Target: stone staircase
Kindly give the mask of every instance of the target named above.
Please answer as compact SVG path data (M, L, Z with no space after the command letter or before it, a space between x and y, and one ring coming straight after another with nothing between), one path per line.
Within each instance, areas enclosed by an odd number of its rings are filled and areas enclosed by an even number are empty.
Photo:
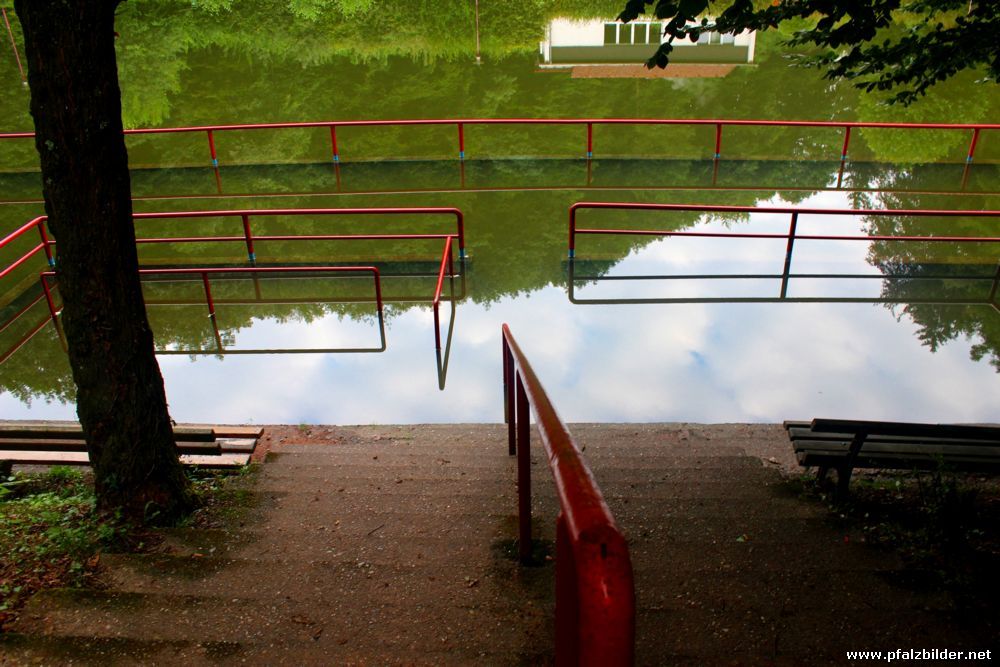
M514 563L515 461L506 454L506 427L491 425L441 426L336 428L337 444L295 444L293 437L274 445L256 484L257 505L243 525L209 530L173 529L159 554L104 556L106 588L50 591L36 596L0 645L3 664L545 664L552 661L553 562L523 569ZM959 620L948 599L895 584L908 575L892 557L876 552L828 526L825 510L790 496L775 466L745 452L790 451L781 426L577 425L571 428L630 544L637 588L639 664L843 664L845 649L976 646L976 627ZM543 549L551 544L557 507L551 478L537 443L533 446L536 532Z

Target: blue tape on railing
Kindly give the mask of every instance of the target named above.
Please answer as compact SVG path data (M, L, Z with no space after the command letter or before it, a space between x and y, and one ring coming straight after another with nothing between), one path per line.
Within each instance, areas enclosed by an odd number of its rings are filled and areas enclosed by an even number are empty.
M459 155L460 160L464 160L465 156L465 152L460 150Z
M967 162L971 163L973 160L973 156L967 156Z
M459 252L459 259L462 260L466 259L466 252L464 249L460 249Z
M47 260L50 267L54 267L56 266L56 262L54 258L51 258Z
M249 253L248 255L250 263L251 262L256 262L256 257L255 253Z
M338 162L340 161L339 154L334 154L333 156L333 160L334 162Z
M575 250L571 249L568 252L568 256L571 260L572 259L575 257Z
M588 159L591 159L593 157L593 153L592 151L588 151L586 155Z
M219 162L218 159L214 158L213 157L212 162L213 167L217 167L219 166Z
M719 159L721 156L721 154L719 153L715 153L714 155L714 159Z

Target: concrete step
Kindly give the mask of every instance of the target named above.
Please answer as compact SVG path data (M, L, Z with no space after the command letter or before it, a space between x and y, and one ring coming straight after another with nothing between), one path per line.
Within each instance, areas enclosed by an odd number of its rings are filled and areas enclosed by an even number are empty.
M365 480L275 479L268 476L260 480L257 495L284 501L299 495L309 496L309 502L356 504L367 500L388 507L413 505L416 499L428 499L431 508L441 501L475 502L484 506L516 497L517 483L513 477L495 480L415 480L403 475L390 475L380 480L370 478ZM672 480L636 481L640 475L626 474L618 485L598 478L597 482L607 502L655 503L675 499L726 498L734 501L764 500L777 497L774 485L765 481L749 480L731 480L724 482L681 482ZM541 497L552 497L557 492L550 476L533 476L532 493Z
M267 458L267 464L279 472L283 469L310 470L315 474L319 473L346 478L365 469L419 470L425 473L446 469L453 474L485 475L493 471L501 471L516 465L505 453L488 456L426 456L410 453L377 453L347 456L270 452ZM610 468L625 470L662 470L678 468L701 469L757 468L761 466L759 459L736 454L709 456L694 453L684 456L672 455L661 457L619 457L591 465L594 471ZM535 467L545 468L541 453L533 451L533 460ZM330 469L342 471L337 473Z
M321 488L334 485L338 488L362 488L373 483L380 485L398 480L424 483L450 481L466 482L472 487L477 484L485 486L513 484L516 477L516 460L510 459L501 469L469 470L442 465L433 468L392 465L371 466L350 464L339 465L319 465L312 469L302 466L290 467L267 467L260 479L261 488L281 488L290 483L312 483ZM759 465L748 465L747 458L741 457L716 467L675 466L668 468L620 469L612 465L592 466L592 471L602 490L616 484L625 486L661 481L672 481L684 483L729 483L742 482L779 483L780 477L776 471ZM541 458L536 456L533 460L532 472L540 487L551 486L551 475Z
M298 602L315 601L318 605L346 597L364 601L365 605L427 606L429 600L432 606L503 609L507 602L496 597L501 583L497 577L509 578L517 567L514 561L493 559L488 546L483 550L472 554L456 551L451 554L450 567L442 567L447 561L426 562L414 557L411 564L391 561L374 562L362 559L353 552L340 553L327 560L282 559L278 554L263 558L242 558L173 556L160 554L112 557L103 563L107 581L115 592L172 595L235 597L248 600L293 599ZM534 598L541 602L546 597L543 591Z
M321 646L305 643L289 646L279 642L261 643L177 641L148 641L119 638L94 638L87 636L42 637L15 633L0 634L0 658L14 665L75 665L100 667L113 666L182 665L196 667L236 664L275 665L342 665L346 667L359 667L373 665L411 665L415 667L430 667L440 665L497 664L549 664L552 655L537 653L547 645L544 640L524 646L519 653L502 645L485 645L478 651L471 650L461 651L444 642L438 647L421 647L421 655L410 652L403 657L398 650L385 649L381 650L358 645L346 637L334 644L325 643Z
M493 611L482 605L374 605L349 592L335 599L298 601L288 596L269 600L223 596L144 594L58 589L35 594L11 630L17 633L53 637L112 639L164 642L186 642L196 637L203 643L282 648L281 652L290 657L301 647L322 648L337 656L345 645L357 656L358 647L376 654L384 650L397 651L404 663L409 656L419 658L427 652L446 651L478 655L486 645L517 647L524 643L524 631L513 623L497 622ZM435 619L433 626L413 622L414 617ZM470 623L474 626L481 617L478 634L465 631ZM544 617L548 609L524 610Z
M930 579L929 573L901 568L885 569L836 569L806 566L758 570L745 566L722 573L707 566L699 572L687 567L662 567L658 568L642 568L636 571L637 605L640 614L676 609L699 608L722 614L735 609L756 609L766 616L778 610L786 614L808 610L829 610L832 616L838 616L850 610L881 610L889 614L901 610L950 610L955 608L955 602L948 594L925 587L915 587L913 583Z
M823 656L829 650L831 633L844 638L842 645L850 648L865 646L878 650L896 650L900 637L919 637L920 646L975 647L976 633L954 613L946 611L920 611L898 610L891 614L882 609L858 610L840 615L832 614L828 608L797 612L778 608L762 614L759 610L741 610L736 613L719 613L693 608L681 611L669 609L653 613L641 613L637 619L637 664L669 664L677 656L707 659L728 659L733 664L772 664L772 660L796 658L803 664L813 665L813 655ZM839 665L845 658L841 653Z
M121 638L96 638L88 635L76 636L43 636L10 632L0 633L0 664L21 665L74 665L99 667L110 666L171 665L182 664L197 667L222 664L239 658L246 653L246 647L237 642L201 642L194 640L162 641Z
M274 446L271 451L282 454L307 454L319 457L363 456L370 453L405 453L422 456L481 457L485 456L508 455L508 444L505 438L484 444L480 441L464 443L460 442L432 442L391 439L372 442L317 445L304 443L284 442ZM687 442L675 443L637 444L626 442L608 442L596 441L581 445L584 456L599 458L620 456L633 457L647 457L665 455L687 456L691 455L708 456L715 454L728 456L745 454L742 446L712 442L692 443ZM533 439L531 448L541 451L542 447L539 439Z
M397 514L417 521L421 517L435 524L448 517L485 516L498 516L506 514L511 503L505 495L438 496L415 493L404 493L386 494L378 491L352 494L345 492L290 491L284 493L267 491L265 495L273 511L296 516L301 519L309 519L319 521L362 517L368 515Z

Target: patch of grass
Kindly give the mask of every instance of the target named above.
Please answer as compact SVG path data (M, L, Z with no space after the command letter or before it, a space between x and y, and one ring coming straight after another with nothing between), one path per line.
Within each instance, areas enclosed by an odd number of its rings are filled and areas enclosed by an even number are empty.
M94 586L99 584L97 575L101 553L105 551L143 552L158 539L155 532L123 522L116 516L96 512L92 475L88 469L54 467L41 474L17 474L0 480L0 633L33 593L45 588ZM257 470L256 466L249 466L239 473L188 472L202 506L184 521L188 526L207 527L239 521L257 500L252 490Z
M251 464L235 474L228 472L200 471L191 473L193 485L200 501L200 507L185 520L185 525L200 528L214 528L224 526L242 525L243 519L258 504L259 496L254 491L259 465Z
M0 506L0 629L9 621L30 595L41 588L83 585L96 569L100 550L121 544L129 533L116 517L97 515L90 474L66 467L53 467L46 474L16 475L1 483Z

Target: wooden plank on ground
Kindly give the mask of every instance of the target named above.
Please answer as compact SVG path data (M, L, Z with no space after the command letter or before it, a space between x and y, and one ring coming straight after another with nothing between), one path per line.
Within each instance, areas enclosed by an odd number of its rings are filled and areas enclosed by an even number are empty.
M9 450L0 452L0 460L13 462L14 464L29 465L89 465L89 458L87 452L57 452L53 451Z
M218 455L183 455L180 457L182 464L214 469L225 468L233 468L245 466L249 463L250 458L250 454L234 453L225 453Z
M217 425L211 427L217 438L259 438L262 434L264 428L257 426L237 426Z
M79 439L83 437L82 429L78 424L62 423L54 424L5 422L0 425L0 438L12 438L25 439L34 438L47 440L60 439ZM185 441L212 442L216 436L211 428L200 428L177 426L174 430L174 436Z
M81 439L16 438L0 437L0 450L23 450L40 451L44 450L60 452L87 451L85 441ZM183 453L204 454L208 455L219 454L222 450L218 442L188 441L181 440L176 443L179 451Z
M9 450L0 452L0 461L10 461L15 464L22 465L89 465L89 459L86 452L56 452L52 451ZM181 454L180 459L182 464L207 468L231 468L245 466L249 461L251 455L242 453L206 455L202 454Z
M220 447L222 453L252 453L256 447L257 439L253 438L220 438L216 441Z

